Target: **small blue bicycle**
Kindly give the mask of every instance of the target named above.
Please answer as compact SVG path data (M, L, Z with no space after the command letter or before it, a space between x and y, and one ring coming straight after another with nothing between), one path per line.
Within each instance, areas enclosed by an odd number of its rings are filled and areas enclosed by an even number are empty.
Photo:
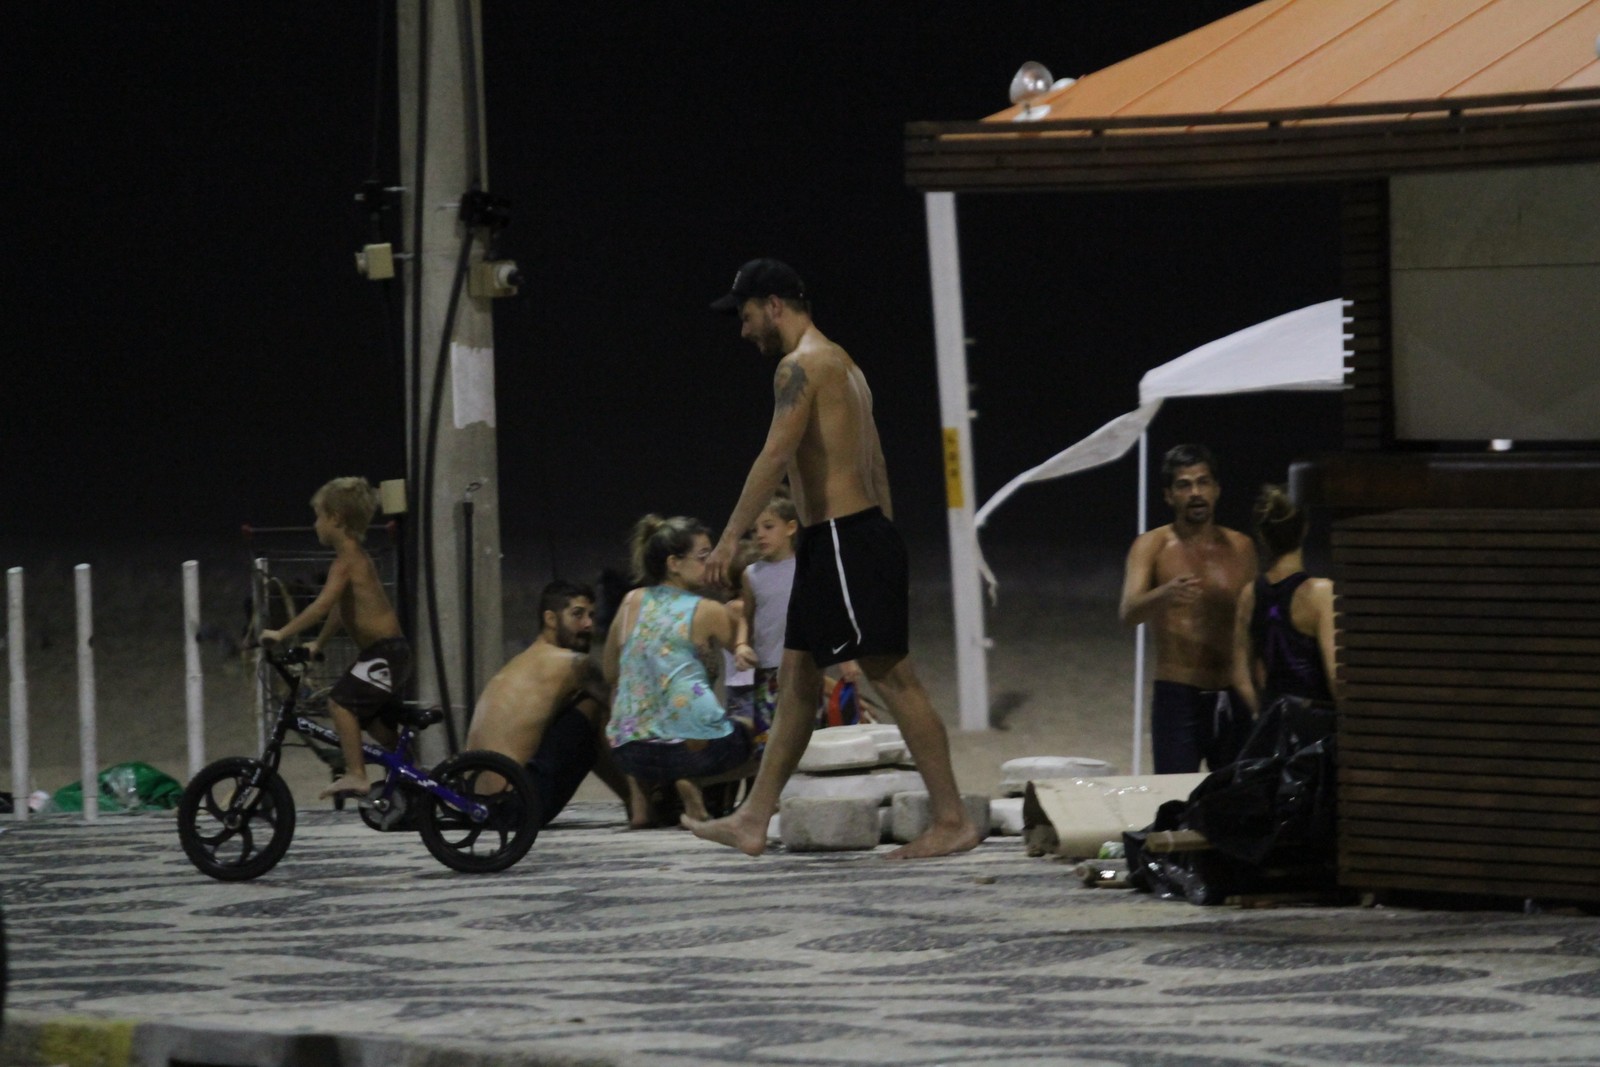
M411 758L417 732L443 719L439 709L398 708L399 739L393 752L368 742L363 745L368 761L386 767L388 774L362 801L362 818L375 829L387 830L414 825L430 853L446 866L465 873L501 872L521 859L533 844L540 825L534 788L525 769L503 754L479 750L461 752L442 761L430 774L417 769ZM287 730L337 746L336 732L295 712L308 655L304 647L269 651L264 658L285 682L288 689L260 758L228 757L207 765L187 785L177 811L179 837L187 857L200 872L221 881L241 881L257 878L275 866L287 851L294 833L296 814L292 793L277 771Z

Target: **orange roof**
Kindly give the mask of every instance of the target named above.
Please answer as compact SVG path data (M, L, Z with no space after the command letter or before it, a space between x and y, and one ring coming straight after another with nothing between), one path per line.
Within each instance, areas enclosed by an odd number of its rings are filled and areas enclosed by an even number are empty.
M1433 99L1600 87L1600 60L1595 53L1600 31L1600 0L1266 0L1083 78L1038 100L1050 110L1031 116L1047 120L1215 113ZM988 117L985 122L1012 122L1021 109L1015 106Z

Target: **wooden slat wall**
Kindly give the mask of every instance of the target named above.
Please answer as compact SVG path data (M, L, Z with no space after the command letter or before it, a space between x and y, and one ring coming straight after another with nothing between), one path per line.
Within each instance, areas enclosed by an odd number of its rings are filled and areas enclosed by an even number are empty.
M1340 875L1342 884L1361 889L1389 888L1577 900L1600 900L1600 510L1569 511L1432 509L1392 512L1336 521L1333 534L1343 691L1339 731Z
M1381 451L1392 438L1390 335L1390 242L1387 181L1348 184L1342 188L1341 233L1341 282L1344 298L1351 302L1346 338L1343 419L1344 448L1353 452Z

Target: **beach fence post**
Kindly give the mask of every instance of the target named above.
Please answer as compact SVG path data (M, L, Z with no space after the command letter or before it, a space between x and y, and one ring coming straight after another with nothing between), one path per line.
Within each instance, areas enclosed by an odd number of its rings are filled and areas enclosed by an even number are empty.
M186 704L189 778L194 778L204 766L203 677L199 645L200 625L199 564L194 559L182 563L185 658L186 670Z
M85 821L95 821L98 814L98 759L96 737L96 698L92 643L93 637L91 570L89 563L75 566L75 583L77 614L77 653L80 730L80 762L83 816Z
M24 570L20 567L11 567L7 573L8 610L9 702L13 805L14 818L21 822L28 817L31 791L29 757L28 700L25 660L24 603Z
M254 688L255 716L258 732L258 750L264 749L267 741L266 719L267 701L266 686L261 682L262 654L259 644L259 629L251 635L256 647L255 661L256 681ZM266 609L269 571L268 559L264 557L259 557L254 560L253 602L257 626L265 616Z

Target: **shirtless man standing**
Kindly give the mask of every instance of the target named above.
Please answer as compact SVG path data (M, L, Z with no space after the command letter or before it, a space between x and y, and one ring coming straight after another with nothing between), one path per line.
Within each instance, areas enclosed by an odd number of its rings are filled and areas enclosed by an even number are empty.
M926 832L891 854L891 858L931 857L972 849L982 837L965 814L954 775L946 732L908 658L909 584L905 546L893 524L889 486L867 381L849 355L814 326L804 284L790 267L773 259L758 259L741 266L730 293L711 305L717 311L738 313L742 337L753 342L763 355L777 359L774 413L765 444L752 466L735 509L705 566L709 583L720 581L740 542L786 474L801 523L774 722L754 786L744 804L730 816L714 821L683 820L699 836L757 856L765 850L768 822L810 739L827 666L855 659L893 714L929 791L932 823Z
M613 763L603 731L608 710L608 694L598 666L588 656L594 623L594 593L584 585L558 580L547 585L540 595L541 633L529 647L509 661L487 684L476 706L465 747L499 752L527 767L541 802L540 825L548 824L565 807L591 769L627 804L628 782Z
M1195 772L1202 758L1213 771L1233 762L1252 725L1248 709L1231 689L1234 609L1239 590L1254 578L1257 568L1253 545L1244 534L1215 524L1215 506L1220 493L1213 455L1203 445L1180 445L1167 452L1162 467L1165 502L1174 510L1173 522L1138 536L1128 554L1119 615L1125 624L1151 623L1156 637L1156 667L1152 713L1152 742L1155 771L1159 774Z

